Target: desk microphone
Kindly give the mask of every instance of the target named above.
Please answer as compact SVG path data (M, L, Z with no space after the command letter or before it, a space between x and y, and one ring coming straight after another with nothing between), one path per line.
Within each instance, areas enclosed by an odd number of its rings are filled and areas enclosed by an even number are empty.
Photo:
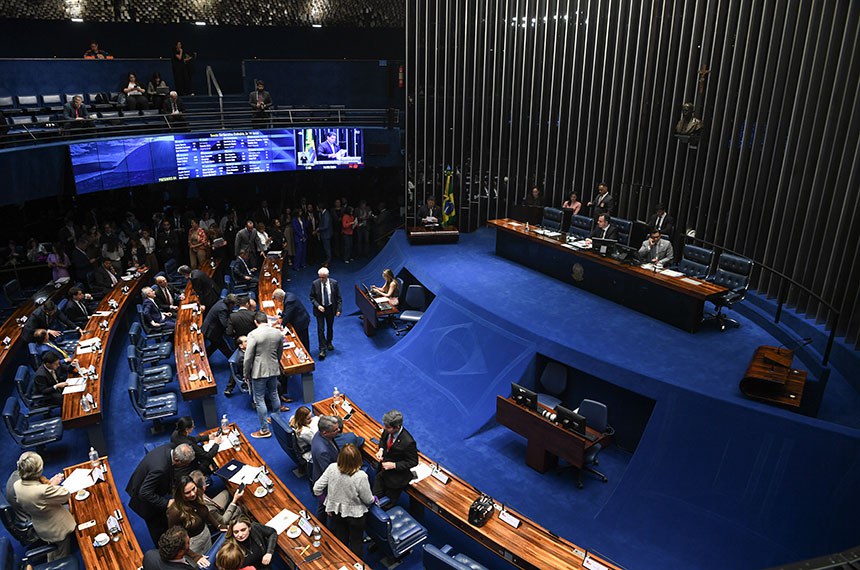
M788 348L789 345L795 345L791 348L787 349L793 351L806 346L812 343L813 341L812 337L807 337L805 338L798 339L792 342L784 343L780 344L776 351L778 355L781 355L781 348Z

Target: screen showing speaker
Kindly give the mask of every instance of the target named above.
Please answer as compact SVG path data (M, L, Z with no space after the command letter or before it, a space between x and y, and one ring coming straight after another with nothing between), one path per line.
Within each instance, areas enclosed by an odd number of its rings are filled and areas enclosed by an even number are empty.
M150 136L82 142L69 145L73 172L77 193L81 194L119 188L177 180L244 174L316 169L355 169L363 167L363 133L360 128L324 128L256 130Z

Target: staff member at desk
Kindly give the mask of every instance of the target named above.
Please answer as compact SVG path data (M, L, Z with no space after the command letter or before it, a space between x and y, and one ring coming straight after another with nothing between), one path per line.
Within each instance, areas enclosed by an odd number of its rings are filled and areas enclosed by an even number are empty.
M596 226L591 232L590 236L586 241L591 244L591 238L594 238L610 240L619 240L619 235L618 230L615 226L611 225L611 217L607 214L602 214L598 217Z
M643 260L654 264L667 265L673 261L674 257L673 246L669 240L661 239L661 232L658 230L653 230L648 238L644 241L638 252L639 258Z
M419 208L417 215L422 224L427 225L438 224L441 217L441 208L436 205L435 197L431 196L426 198L426 203Z
M380 463L379 469L373 487L373 494L378 497L385 496L391 500L390 506L394 506L402 491L407 487L412 477L411 468L418 466L418 458L417 445L413 437L403 426L403 416L400 411L393 409L383 414L383 431L381 435L376 458Z
M388 297L390 306L397 306L398 302L398 298L400 293L399 288L399 284L396 279L392 269L387 268L383 270L382 275L385 281L383 287L371 286L371 293L375 296Z

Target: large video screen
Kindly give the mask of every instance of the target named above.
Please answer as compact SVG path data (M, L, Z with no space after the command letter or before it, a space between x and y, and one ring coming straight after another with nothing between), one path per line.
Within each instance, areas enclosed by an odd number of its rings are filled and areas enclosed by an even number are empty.
M317 129L293 129L233 131L204 134L179 134L84 142L69 145L75 183L78 194L175 180L229 175L314 169L353 169L363 167L363 134L361 129L351 128Z

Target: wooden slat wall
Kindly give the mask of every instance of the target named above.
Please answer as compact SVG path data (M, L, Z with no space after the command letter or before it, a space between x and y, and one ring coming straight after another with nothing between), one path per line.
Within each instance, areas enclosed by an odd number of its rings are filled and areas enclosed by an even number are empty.
M533 183L543 187L549 204L560 205L570 191L578 191L584 204L592 196L597 181L606 181L618 201L618 216L645 220L658 202L666 204L681 230L695 230L696 236L739 251L798 280L842 310L838 330L857 344L860 314L860 3L835 0L657 0L650 2L618 0L409 0L407 4L407 178L416 188L406 194L407 210L413 212L428 194L442 196L444 167L453 168L460 228L470 229L489 219L508 216L511 204L520 201ZM671 136L683 102L696 100L706 127L696 149ZM795 286L786 290L790 305L822 323L828 310ZM775 297L781 282L766 271L757 271L754 287ZM704 64L711 69L704 94L697 93L697 70Z

